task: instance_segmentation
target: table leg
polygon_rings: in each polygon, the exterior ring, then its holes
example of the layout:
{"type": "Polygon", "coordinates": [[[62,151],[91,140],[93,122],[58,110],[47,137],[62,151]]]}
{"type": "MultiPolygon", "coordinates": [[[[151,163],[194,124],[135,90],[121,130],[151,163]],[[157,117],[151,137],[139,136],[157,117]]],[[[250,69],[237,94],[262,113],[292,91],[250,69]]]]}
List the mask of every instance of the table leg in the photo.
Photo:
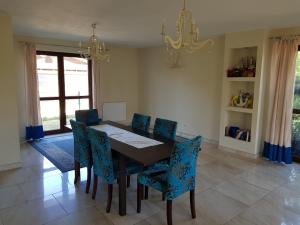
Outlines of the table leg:
{"type": "Polygon", "coordinates": [[[119,215],[121,216],[125,216],[126,214],[126,177],[126,158],[122,155],[120,153],[119,162],[119,215]]]}

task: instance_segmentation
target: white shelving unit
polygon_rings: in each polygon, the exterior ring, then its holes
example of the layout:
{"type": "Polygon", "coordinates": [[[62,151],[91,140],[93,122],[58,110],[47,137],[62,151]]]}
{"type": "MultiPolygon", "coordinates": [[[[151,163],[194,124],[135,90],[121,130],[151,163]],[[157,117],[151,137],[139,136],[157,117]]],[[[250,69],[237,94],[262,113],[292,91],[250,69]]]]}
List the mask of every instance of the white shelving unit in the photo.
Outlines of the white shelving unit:
{"type": "Polygon", "coordinates": [[[226,34],[225,39],[224,64],[222,87],[222,102],[220,124],[220,129],[219,148],[231,151],[240,152],[243,154],[253,157],[257,157],[261,147],[262,112],[263,104],[263,89],[264,63],[265,51],[267,40],[267,36],[265,30],[257,30],[257,31],[234,33],[226,34]],[[255,77],[227,77],[227,70],[238,64],[241,58],[248,56],[256,58],[256,73],[255,77]],[[253,108],[246,108],[234,107],[230,105],[231,97],[238,94],[241,91],[248,92],[253,94],[253,108]],[[235,139],[231,137],[225,136],[225,127],[234,126],[244,129],[250,130],[251,134],[251,142],[235,139]]]}

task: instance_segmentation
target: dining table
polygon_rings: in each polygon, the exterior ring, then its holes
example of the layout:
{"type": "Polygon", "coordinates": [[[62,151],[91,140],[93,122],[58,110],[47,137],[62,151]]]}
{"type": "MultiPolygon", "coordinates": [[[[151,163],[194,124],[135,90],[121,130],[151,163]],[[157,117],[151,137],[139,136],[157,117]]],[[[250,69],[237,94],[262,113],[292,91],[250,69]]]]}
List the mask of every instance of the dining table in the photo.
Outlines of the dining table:
{"type": "MultiPolygon", "coordinates": [[[[119,129],[126,132],[127,136],[134,137],[138,139],[136,144],[133,139],[133,145],[123,140],[118,139],[116,135],[112,134],[108,134],[112,151],[117,154],[119,167],[118,169],[119,201],[119,216],[126,216],[126,191],[127,187],[126,182],[126,166],[129,161],[133,161],[141,165],[146,168],[160,161],[164,160],[169,159],[174,146],[176,141],[162,139],[162,138],[151,133],[135,130],[130,126],[115,122],[109,121],[103,121],[98,125],[89,127],[95,129],[105,131],[102,128],[109,126],[109,131],[112,128],[119,129]],[[147,141],[152,146],[148,146],[138,145],[141,138],[147,141]]],[[[70,128],[69,126],[66,127],[70,128]]]]}

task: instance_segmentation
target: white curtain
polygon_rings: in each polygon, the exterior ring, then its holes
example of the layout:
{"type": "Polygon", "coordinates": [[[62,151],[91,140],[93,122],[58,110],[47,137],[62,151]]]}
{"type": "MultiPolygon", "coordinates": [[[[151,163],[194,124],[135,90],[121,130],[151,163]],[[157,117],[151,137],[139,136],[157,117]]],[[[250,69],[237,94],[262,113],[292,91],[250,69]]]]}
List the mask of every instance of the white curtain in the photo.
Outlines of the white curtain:
{"type": "Polygon", "coordinates": [[[103,119],[103,104],[101,91],[101,87],[100,70],[100,63],[96,61],[93,60],[92,63],[92,81],[93,99],[93,108],[97,109],[100,117],[103,119]]]}
{"type": "Polygon", "coordinates": [[[292,163],[291,144],[291,131],[293,107],[293,99],[295,76],[296,59],[297,57],[299,41],[294,39],[277,39],[272,41],[272,45],[271,66],[269,84],[269,97],[268,120],[267,129],[264,152],[264,156],[273,161],[289,163],[292,163]]]}
{"type": "Polygon", "coordinates": [[[26,93],[26,103],[27,125],[30,126],[35,126],[40,125],[43,123],[41,121],[40,108],[39,92],[38,83],[37,68],[36,63],[36,49],[35,44],[27,43],[25,43],[25,64],[26,70],[25,68],[26,74],[25,85],[26,85],[25,89],[26,93]]]}

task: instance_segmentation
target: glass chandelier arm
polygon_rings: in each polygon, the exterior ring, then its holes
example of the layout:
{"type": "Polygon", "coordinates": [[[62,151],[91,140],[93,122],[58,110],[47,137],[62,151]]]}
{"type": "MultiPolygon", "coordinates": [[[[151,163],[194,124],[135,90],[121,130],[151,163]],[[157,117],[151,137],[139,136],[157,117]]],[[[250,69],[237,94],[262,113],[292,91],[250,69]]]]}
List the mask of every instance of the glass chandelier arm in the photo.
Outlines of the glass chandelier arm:
{"type": "Polygon", "coordinates": [[[169,45],[174,49],[180,49],[182,45],[182,36],[178,36],[180,37],[178,39],[174,41],[170,36],[165,36],[164,39],[165,43],[169,45]]]}
{"type": "Polygon", "coordinates": [[[196,42],[196,43],[193,41],[191,46],[189,47],[193,50],[197,50],[202,48],[206,45],[208,45],[208,44],[212,46],[213,44],[214,46],[214,41],[212,39],[208,39],[204,41],[196,42]]]}

